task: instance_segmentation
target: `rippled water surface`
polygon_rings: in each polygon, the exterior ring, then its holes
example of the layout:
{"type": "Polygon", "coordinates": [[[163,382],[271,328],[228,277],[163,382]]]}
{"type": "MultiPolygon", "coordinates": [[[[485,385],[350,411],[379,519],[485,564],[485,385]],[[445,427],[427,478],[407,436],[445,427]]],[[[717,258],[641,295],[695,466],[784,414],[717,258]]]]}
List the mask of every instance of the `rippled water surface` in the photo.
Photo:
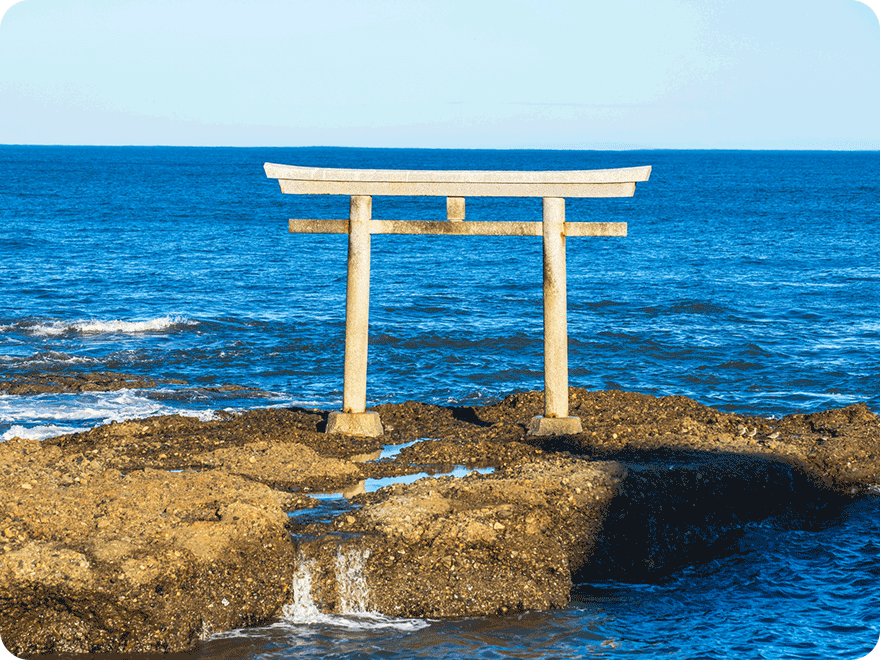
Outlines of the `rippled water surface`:
{"type": "MultiPolygon", "coordinates": [[[[290,235],[285,230],[288,217],[347,217],[347,198],[285,195],[262,172],[263,161],[341,167],[549,169],[653,165],[653,174],[630,199],[566,200],[567,220],[627,221],[629,237],[568,239],[568,287],[571,382],[580,386],[690,395],[705,403],[743,412],[783,414],[878,399],[880,332],[880,253],[877,249],[880,155],[875,153],[434,151],[430,150],[0,147],[0,264],[4,294],[0,300],[0,373],[106,369],[177,378],[203,386],[231,383],[258,387],[272,394],[268,401],[241,401],[194,390],[136,393],[154,403],[95,401],[91,420],[108,417],[130,405],[140,415],[150,406],[195,409],[288,401],[332,407],[340,403],[346,243],[342,235],[290,235]]],[[[433,237],[373,236],[368,397],[372,403],[413,399],[441,402],[483,401],[542,384],[541,242],[539,237],[433,237]]],[[[468,199],[467,219],[540,219],[540,200],[468,199]]],[[[445,218],[443,198],[375,198],[374,218],[445,218]]],[[[0,430],[47,421],[13,401],[0,402],[0,430]]],[[[81,421],[72,413],[56,415],[56,421],[81,421]]],[[[64,398],[49,398],[46,406],[64,406],[64,398]]]]}
{"type": "MultiPolygon", "coordinates": [[[[341,403],[346,237],[287,234],[287,218],[346,218],[347,198],[285,196],[261,169],[265,161],[314,166],[445,169],[581,169],[653,165],[653,174],[632,199],[566,200],[567,220],[627,221],[628,238],[569,238],[567,259],[571,384],[597,389],[616,388],[654,394],[683,394],[725,410],[776,416],[865,402],[880,410],[880,249],[880,153],[460,151],[332,149],[235,149],[0,147],[0,376],[24,376],[51,371],[114,371],[187,381],[108,393],[0,396],[0,437],[47,437],[117,419],[180,411],[209,418],[216,409],[298,404],[334,408],[341,403]],[[224,383],[248,386],[247,392],[217,389],[224,383]]],[[[568,610],[504,619],[433,622],[419,630],[279,621],[273,626],[205,643],[204,657],[369,657],[617,657],[860,657],[878,637],[876,501],[866,499],[821,530],[750,529],[735,554],[652,585],[584,585],[568,610]]],[[[439,403],[489,402],[517,390],[542,387],[541,241],[536,237],[441,237],[373,236],[368,403],[416,399],[439,403]]],[[[467,199],[467,219],[540,220],[541,200],[467,199]]],[[[444,219],[445,200],[374,198],[374,218],[444,219]]]]}

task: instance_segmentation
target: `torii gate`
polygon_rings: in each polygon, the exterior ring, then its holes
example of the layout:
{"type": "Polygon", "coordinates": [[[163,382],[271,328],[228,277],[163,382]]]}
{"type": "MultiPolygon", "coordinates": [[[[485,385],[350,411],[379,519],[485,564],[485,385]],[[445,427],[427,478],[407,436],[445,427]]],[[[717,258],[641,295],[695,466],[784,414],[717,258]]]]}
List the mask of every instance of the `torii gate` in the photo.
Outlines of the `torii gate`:
{"type": "Polygon", "coordinates": [[[348,258],[343,403],[341,410],[329,414],[326,432],[376,437],[384,432],[378,413],[365,411],[368,339],[370,250],[371,234],[497,235],[543,236],[544,364],[545,414],[531,419],[529,435],[573,434],[583,430],[579,417],[568,416],[568,351],[565,249],[565,237],[598,236],[627,236],[627,223],[565,222],[565,197],[633,197],[636,183],[649,180],[651,166],[603,170],[561,171],[472,171],[370,170],[303,167],[265,163],[266,177],[278,179],[283,194],[350,195],[349,219],[289,219],[290,233],[348,233],[348,258]],[[465,197],[543,197],[543,222],[465,221],[465,201],[465,197]],[[438,196],[447,198],[447,221],[373,220],[371,207],[373,196],[438,196]]]}

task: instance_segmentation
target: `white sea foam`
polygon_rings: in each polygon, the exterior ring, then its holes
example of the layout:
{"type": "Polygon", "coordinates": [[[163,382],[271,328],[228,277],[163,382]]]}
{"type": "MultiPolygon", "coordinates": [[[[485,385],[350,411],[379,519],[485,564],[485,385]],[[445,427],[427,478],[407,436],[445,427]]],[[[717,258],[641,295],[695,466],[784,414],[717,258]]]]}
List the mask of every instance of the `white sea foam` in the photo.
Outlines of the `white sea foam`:
{"type": "Polygon", "coordinates": [[[292,602],[284,605],[282,610],[285,617],[294,622],[308,622],[320,617],[321,613],[314,602],[312,595],[312,577],[314,570],[314,561],[307,560],[298,555],[297,560],[297,567],[292,580],[292,602]]]}
{"type": "Polygon", "coordinates": [[[13,429],[24,429],[32,437],[46,437],[86,429],[96,425],[142,418],[155,415],[177,414],[194,417],[206,422],[216,416],[213,410],[193,410],[174,408],[141,395],[137,390],[124,389],[111,392],[63,393],[42,394],[29,396],[9,395],[0,395],[0,423],[12,425],[2,436],[4,440],[17,435],[24,437],[19,433],[12,433],[13,429]],[[59,423],[80,422],[86,424],[70,431],[63,430],[56,433],[52,429],[66,429],[68,425],[59,423]]]}
{"type": "Polygon", "coordinates": [[[63,352],[55,351],[47,351],[43,352],[39,352],[26,356],[0,356],[0,360],[7,363],[13,368],[18,369],[33,369],[50,365],[56,365],[60,364],[67,365],[81,364],[98,365],[104,360],[91,357],[75,356],[63,352]]]}
{"type": "Polygon", "coordinates": [[[38,336],[57,336],[64,333],[70,329],[70,325],[64,322],[56,321],[49,325],[41,324],[27,326],[28,333],[38,336]]]}
{"type": "Polygon", "coordinates": [[[369,613],[369,592],[364,571],[366,561],[369,556],[369,550],[345,551],[341,545],[337,551],[335,569],[341,613],[345,615],[363,615],[369,613]]]}
{"type": "Polygon", "coordinates": [[[5,432],[0,435],[0,441],[5,441],[16,437],[26,439],[42,440],[49,438],[83,431],[88,429],[80,427],[64,426],[50,424],[31,427],[26,427],[19,425],[14,425],[5,432]]]}
{"type": "Polygon", "coordinates": [[[57,336],[71,332],[83,334],[134,334],[162,332],[174,327],[197,325],[199,322],[183,317],[170,315],[141,321],[128,321],[119,319],[107,320],[99,320],[93,319],[87,320],[65,321],[60,320],[49,323],[27,326],[27,330],[32,334],[38,336],[57,336]]]}

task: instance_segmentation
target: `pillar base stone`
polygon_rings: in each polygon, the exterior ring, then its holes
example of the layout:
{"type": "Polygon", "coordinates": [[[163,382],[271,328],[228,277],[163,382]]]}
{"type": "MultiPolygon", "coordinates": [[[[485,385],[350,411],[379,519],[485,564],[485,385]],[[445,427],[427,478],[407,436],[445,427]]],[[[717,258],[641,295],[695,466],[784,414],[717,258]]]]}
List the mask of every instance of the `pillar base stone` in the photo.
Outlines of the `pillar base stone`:
{"type": "Polygon", "coordinates": [[[581,433],[583,429],[580,418],[572,416],[557,418],[540,416],[536,416],[531,419],[528,430],[528,435],[540,436],[547,435],[569,435],[581,433]]]}
{"type": "Polygon", "coordinates": [[[326,434],[339,434],[372,437],[378,437],[384,435],[384,430],[380,420],[380,415],[375,412],[349,413],[334,411],[329,414],[326,429],[326,434]]]}

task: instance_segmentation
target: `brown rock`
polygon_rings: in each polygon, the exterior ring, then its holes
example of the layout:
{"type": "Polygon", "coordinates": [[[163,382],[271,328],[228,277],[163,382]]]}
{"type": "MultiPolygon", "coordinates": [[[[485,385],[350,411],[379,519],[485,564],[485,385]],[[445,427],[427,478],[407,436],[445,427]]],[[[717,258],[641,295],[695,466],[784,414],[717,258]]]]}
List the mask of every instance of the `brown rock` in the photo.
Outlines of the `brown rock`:
{"type": "Polygon", "coordinates": [[[194,456],[194,463],[217,468],[229,473],[248,477],[278,488],[317,491],[328,488],[345,486],[359,481],[362,477],[360,469],[353,463],[340,459],[323,457],[307,446],[295,443],[272,443],[262,441],[238,447],[223,448],[194,456]]]}
{"type": "MultiPolygon", "coordinates": [[[[14,525],[0,556],[0,615],[4,645],[18,655],[56,651],[83,653],[106,652],[163,651],[186,648],[208,630],[222,630],[268,620],[288,598],[293,547],[285,530],[287,495],[259,484],[220,472],[171,473],[149,470],[124,475],[115,470],[102,470],[85,483],[61,486],[54,480],[52,468],[60,453],[57,447],[42,447],[35,441],[13,440],[0,444],[0,463],[15,475],[26,474],[34,488],[25,495],[8,486],[0,486],[1,515],[14,525]]],[[[84,461],[75,464],[87,472],[92,466],[84,461]]]]}
{"type": "Polygon", "coordinates": [[[541,392],[517,393],[492,406],[444,407],[411,402],[378,406],[388,434],[380,440],[323,435],[327,412],[312,410],[256,410],[204,422],[193,418],[166,416],[115,424],[41,442],[14,439],[0,444],[0,628],[4,643],[16,653],[173,651],[187,648],[202,634],[266,621],[291,602],[292,577],[307,570],[313,578],[310,597],[324,611],[345,611],[357,602],[396,616],[443,616],[500,613],[564,606],[574,582],[601,578],[646,579],[726,550],[745,521],[775,516],[790,520],[832,513],[843,500],[880,487],[880,419],[864,405],[772,420],[721,412],[686,398],[570,389],[571,413],[580,417],[585,431],[572,436],[527,437],[527,422],[542,410],[541,392]],[[345,487],[365,477],[440,471],[453,464],[495,468],[494,475],[428,478],[354,498],[360,508],[340,511],[333,516],[289,518],[287,512],[316,505],[304,492],[345,487]],[[350,459],[371,460],[383,444],[417,441],[396,459],[354,464],[350,459]]]}

